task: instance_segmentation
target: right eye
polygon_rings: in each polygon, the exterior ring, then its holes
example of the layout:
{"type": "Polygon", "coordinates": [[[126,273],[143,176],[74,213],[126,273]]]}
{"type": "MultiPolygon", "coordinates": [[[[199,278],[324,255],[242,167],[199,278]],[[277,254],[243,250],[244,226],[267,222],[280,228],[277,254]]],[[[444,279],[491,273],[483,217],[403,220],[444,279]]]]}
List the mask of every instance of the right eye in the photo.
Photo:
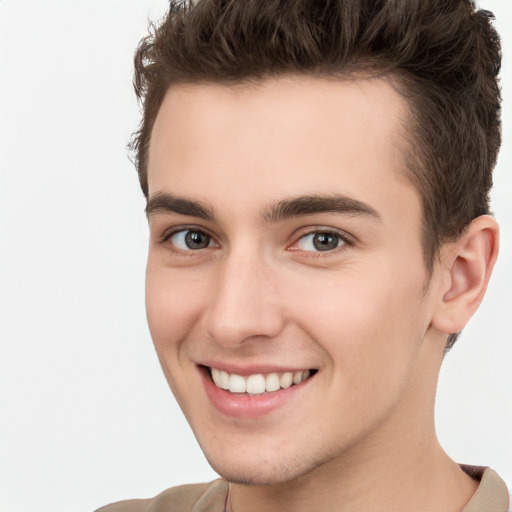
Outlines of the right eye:
{"type": "Polygon", "coordinates": [[[168,241],[178,249],[184,251],[198,250],[216,246],[215,242],[212,240],[211,236],[204,232],[196,229],[183,229],[170,234],[166,239],[167,243],[168,241]]]}

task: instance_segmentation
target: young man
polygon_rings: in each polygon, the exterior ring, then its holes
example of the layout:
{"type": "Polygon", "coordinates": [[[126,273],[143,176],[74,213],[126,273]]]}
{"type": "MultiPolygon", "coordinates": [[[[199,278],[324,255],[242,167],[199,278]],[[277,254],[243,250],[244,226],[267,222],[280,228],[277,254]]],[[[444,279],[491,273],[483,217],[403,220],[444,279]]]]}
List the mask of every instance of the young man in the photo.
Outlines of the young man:
{"type": "Polygon", "coordinates": [[[477,11],[469,0],[410,0],[406,1],[200,0],[192,4],[172,3],[167,17],[139,47],[136,57],[136,91],[144,106],[144,118],[134,141],[138,172],[146,199],[151,236],[147,272],[147,309],[149,325],[164,373],[210,464],[223,477],[218,481],[169,489],[152,500],[133,500],[104,507],[101,511],[253,512],[257,511],[504,512],[509,507],[505,484],[493,470],[458,465],[445,454],[436,437],[434,425],[435,389],[442,359],[482,300],[498,251],[498,226],[488,211],[488,195],[500,140],[499,42],[487,12],[477,11]]]}

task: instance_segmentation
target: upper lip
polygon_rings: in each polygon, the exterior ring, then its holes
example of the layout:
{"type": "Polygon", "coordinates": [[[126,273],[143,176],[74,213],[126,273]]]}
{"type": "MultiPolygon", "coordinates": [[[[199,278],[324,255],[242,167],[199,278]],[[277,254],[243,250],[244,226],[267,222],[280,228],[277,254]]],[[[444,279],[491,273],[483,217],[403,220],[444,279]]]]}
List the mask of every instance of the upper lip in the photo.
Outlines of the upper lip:
{"type": "Polygon", "coordinates": [[[198,365],[225,371],[231,374],[235,374],[243,376],[247,376],[257,374],[282,373],[287,372],[294,372],[315,369],[312,367],[307,365],[301,366],[288,366],[264,363],[258,364],[247,364],[231,363],[220,361],[203,361],[198,365]]]}

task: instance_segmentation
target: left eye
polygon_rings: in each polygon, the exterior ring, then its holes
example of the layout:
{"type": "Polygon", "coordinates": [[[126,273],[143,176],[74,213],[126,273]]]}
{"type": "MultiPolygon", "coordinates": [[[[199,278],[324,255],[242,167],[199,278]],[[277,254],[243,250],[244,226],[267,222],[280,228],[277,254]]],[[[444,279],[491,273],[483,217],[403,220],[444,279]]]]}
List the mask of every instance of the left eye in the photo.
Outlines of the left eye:
{"type": "Polygon", "coordinates": [[[181,250],[187,251],[188,250],[198,250],[213,246],[215,245],[212,239],[208,234],[198,230],[187,229],[175,232],[168,239],[174,246],[181,250]]]}
{"type": "Polygon", "coordinates": [[[309,251],[317,251],[324,252],[333,250],[345,244],[345,242],[340,235],[334,233],[322,232],[318,232],[314,233],[311,233],[300,238],[297,245],[300,250],[309,251]]]}

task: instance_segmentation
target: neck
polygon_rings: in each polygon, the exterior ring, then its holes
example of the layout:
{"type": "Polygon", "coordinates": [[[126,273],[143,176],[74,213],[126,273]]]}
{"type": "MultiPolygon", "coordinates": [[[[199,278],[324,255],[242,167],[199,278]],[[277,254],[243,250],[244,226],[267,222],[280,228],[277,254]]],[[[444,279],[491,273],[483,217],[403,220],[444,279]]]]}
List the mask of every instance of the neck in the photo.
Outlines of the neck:
{"type": "Polygon", "coordinates": [[[259,485],[230,484],[229,512],[258,512],[262,510],[273,512],[289,511],[300,512],[360,512],[365,509],[374,512],[428,512],[434,510],[438,512],[459,512],[470,499],[478,487],[477,483],[464,473],[445,453],[437,442],[419,452],[406,441],[398,447],[394,457],[373,457],[369,460],[348,461],[349,455],[343,460],[334,460],[295,481],[277,484],[259,485]],[[414,452],[414,458],[402,456],[407,452],[414,452]]]}
{"type": "Polygon", "coordinates": [[[307,474],[293,481],[260,485],[231,484],[229,512],[282,512],[292,510],[296,512],[359,512],[363,511],[382,512],[460,512],[479,486],[468,476],[444,452],[436,437],[434,423],[434,402],[439,360],[436,372],[431,368],[417,367],[418,378],[409,390],[409,394],[397,408],[388,420],[372,433],[307,474]]]}

